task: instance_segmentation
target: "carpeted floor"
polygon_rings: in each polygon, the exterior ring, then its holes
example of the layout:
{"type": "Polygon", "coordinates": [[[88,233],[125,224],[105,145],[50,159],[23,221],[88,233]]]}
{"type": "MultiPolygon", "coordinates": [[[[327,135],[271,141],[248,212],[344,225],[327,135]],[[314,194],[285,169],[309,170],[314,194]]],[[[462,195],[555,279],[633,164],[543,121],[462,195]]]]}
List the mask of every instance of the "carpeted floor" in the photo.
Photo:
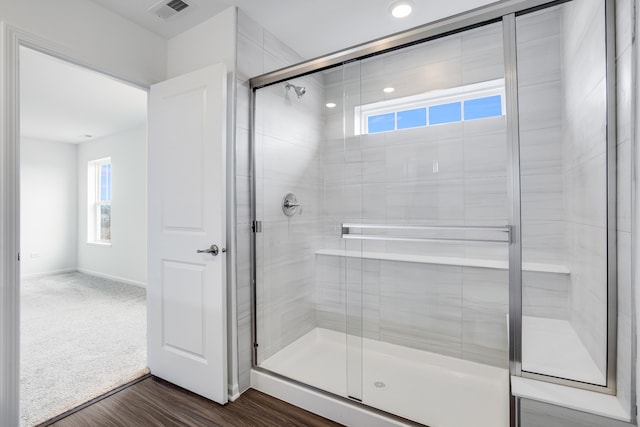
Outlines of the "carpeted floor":
{"type": "Polygon", "coordinates": [[[144,288],[74,272],[23,280],[21,287],[21,426],[30,426],[40,423],[146,373],[146,292],[144,288]]]}

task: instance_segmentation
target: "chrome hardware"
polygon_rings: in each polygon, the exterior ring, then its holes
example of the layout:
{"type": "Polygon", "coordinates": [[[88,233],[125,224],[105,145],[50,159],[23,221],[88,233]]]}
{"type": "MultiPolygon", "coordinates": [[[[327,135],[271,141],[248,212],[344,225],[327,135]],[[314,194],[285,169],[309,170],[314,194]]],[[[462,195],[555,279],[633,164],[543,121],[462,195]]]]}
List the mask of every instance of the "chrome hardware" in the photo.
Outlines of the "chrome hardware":
{"type": "Polygon", "coordinates": [[[407,241],[432,242],[467,243],[509,243],[511,238],[511,226],[425,226],[403,225],[367,224],[359,224],[343,223],[341,226],[341,238],[346,239],[370,240],[407,241]],[[463,231],[470,232],[485,231],[502,233],[506,233],[506,238],[486,239],[488,238],[470,238],[466,237],[462,238],[436,237],[417,235],[409,235],[393,232],[410,231],[442,231],[444,230],[463,231]]]}
{"type": "MultiPolygon", "coordinates": [[[[197,250],[197,253],[208,253],[212,255],[213,256],[217,256],[219,252],[219,249],[217,245],[214,244],[210,246],[210,248],[202,250],[197,250]]],[[[223,253],[227,251],[226,250],[224,247],[222,250],[223,253]]]]}
{"type": "Polygon", "coordinates": [[[297,200],[296,196],[292,193],[287,193],[282,200],[282,209],[285,215],[290,216],[294,216],[298,211],[298,207],[301,211],[302,206],[297,200]]]}

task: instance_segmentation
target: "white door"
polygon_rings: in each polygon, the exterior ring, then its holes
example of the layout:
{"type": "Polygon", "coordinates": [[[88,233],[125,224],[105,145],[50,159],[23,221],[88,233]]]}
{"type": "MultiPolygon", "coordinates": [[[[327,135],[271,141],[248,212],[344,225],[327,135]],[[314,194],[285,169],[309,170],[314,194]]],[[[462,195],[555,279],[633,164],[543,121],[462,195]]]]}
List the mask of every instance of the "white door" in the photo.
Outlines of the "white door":
{"type": "Polygon", "coordinates": [[[149,97],[148,140],[149,199],[148,204],[148,363],[152,374],[222,404],[227,402],[226,318],[225,223],[226,69],[224,65],[215,65],[152,86],[149,97]],[[198,251],[218,247],[218,254],[198,251]]]}

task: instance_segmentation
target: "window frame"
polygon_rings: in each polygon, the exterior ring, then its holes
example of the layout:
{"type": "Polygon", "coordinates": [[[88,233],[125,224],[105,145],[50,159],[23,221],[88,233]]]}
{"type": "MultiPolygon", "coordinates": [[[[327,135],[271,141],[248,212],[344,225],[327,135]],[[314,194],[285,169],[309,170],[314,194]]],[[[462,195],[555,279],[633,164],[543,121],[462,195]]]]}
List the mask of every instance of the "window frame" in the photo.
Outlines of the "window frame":
{"type": "Polygon", "coordinates": [[[111,233],[111,220],[109,228],[110,230],[109,239],[102,239],[101,233],[102,223],[102,206],[109,206],[112,213],[112,187],[113,189],[112,176],[113,170],[111,157],[106,157],[88,161],[87,204],[88,209],[87,224],[87,243],[92,244],[106,246],[111,246],[112,242],[111,233]],[[111,172],[109,178],[109,200],[101,200],[102,187],[101,170],[104,165],[111,165],[111,172]]]}
{"type": "MultiPolygon", "coordinates": [[[[443,125],[465,121],[464,102],[470,100],[499,95],[501,100],[501,116],[505,116],[505,80],[503,78],[450,88],[431,91],[419,94],[355,106],[354,111],[354,135],[363,135],[383,133],[401,130],[420,128],[443,125]],[[431,124],[429,118],[429,107],[452,103],[461,102],[461,121],[431,124]],[[399,129],[397,123],[397,113],[418,108],[426,108],[426,125],[399,129]],[[368,123],[370,117],[392,113],[395,114],[394,128],[386,131],[369,133],[368,123]]],[[[480,118],[468,119],[475,120],[480,118]]]]}

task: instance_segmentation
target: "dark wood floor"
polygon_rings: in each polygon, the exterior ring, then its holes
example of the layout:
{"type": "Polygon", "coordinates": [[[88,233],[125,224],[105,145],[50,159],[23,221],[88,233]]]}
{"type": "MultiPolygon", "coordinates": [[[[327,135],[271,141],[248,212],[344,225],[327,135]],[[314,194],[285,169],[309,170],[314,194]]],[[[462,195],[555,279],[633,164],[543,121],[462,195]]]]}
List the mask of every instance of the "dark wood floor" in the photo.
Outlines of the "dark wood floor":
{"type": "Polygon", "coordinates": [[[150,377],[135,384],[59,421],[52,425],[58,427],[96,427],[179,426],[319,426],[338,426],[338,424],[291,405],[255,390],[248,390],[238,399],[225,405],[219,405],[167,382],[154,377],[150,377]]]}

